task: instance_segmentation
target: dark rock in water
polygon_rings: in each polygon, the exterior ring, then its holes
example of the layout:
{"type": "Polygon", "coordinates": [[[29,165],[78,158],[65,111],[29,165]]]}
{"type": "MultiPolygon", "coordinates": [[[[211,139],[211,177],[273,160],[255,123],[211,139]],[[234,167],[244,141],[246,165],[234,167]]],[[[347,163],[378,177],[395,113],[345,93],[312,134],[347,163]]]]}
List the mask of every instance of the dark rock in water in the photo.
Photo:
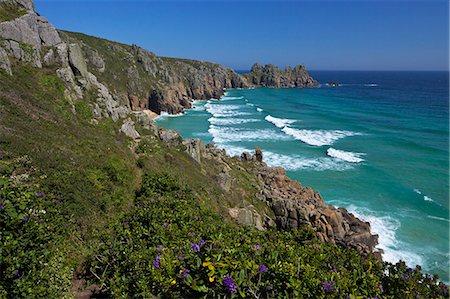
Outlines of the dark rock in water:
{"type": "Polygon", "coordinates": [[[339,86],[341,85],[337,82],[331,81],[332,82],[328,82],[327,85],[333,87],[339,86]]]}

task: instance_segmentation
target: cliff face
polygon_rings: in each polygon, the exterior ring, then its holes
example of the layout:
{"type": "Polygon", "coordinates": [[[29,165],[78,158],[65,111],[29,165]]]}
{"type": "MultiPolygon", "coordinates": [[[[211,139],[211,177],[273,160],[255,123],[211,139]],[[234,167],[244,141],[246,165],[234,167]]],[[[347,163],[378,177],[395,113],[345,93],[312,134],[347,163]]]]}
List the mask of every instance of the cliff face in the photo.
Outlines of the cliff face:
{"type": "MultiPolygon", "coordinates": [[[[190,106],[192,99],[220,98],[224,88],[244,88],[254,86],[281,87],[296,87],[313,86],[317,83],[309,76],[304,67],[300,66],[282,71],[272,65],[263,66],[254,65],[251,74],[239,75],[229,69],[217,64],[190,60],[159,57],[135,45],[130,46],[76,33],[58,31],[42,17],[34,12],[32,2],[28,0],[1,0],[0,5],[7,6],[11,13],[0,20],[0,68],[10,76],[14,76],[16,66],[28,65],[60,77],[65,98],[74,115],[79,113],[82,102],[92,109],[93,118],[88,120],[95,126],[100,118],[110,118],[119,125],[119,131],[133,139],[141,138],[140,133],[135,128],[135,124],[141,125],[145,130],[153,132],[168,146],[183,146],[196,162],[209,161],[217,171],[213,178],[227,197],[238,185],[237,173],[253,178],[254,184],[250,189],[258,191],[249,195],[263,205],[263,210],[244,202],[229,209],[229,215],[240,222],[261,229],[268,227],[277,227],[281,229],[296,229],[303,225],[311,226],[321,240],[358,248],[361,252],[371,252],[377,242],[377,237],[370,234],[370,227],[343,209],[336,209],[325,204],[318,193],[288,178],[283,169],[267,167],[262,161],[262,152],[258,152],[253,160],[251,154],[245,153],[239,163],[247,163],[245,169],[232,170],[233,158],[227,157],[223,151],[211,146],[205,146],[198,140],[183,140],[174,132],[157,131],[154,123],[144,114],[136,111],[149,109],[158,113],[162,112],[177,113],[190,106]]],[[[2,124],[0,118],[0,128],[11,128],[10,124],[2,124]]]]}

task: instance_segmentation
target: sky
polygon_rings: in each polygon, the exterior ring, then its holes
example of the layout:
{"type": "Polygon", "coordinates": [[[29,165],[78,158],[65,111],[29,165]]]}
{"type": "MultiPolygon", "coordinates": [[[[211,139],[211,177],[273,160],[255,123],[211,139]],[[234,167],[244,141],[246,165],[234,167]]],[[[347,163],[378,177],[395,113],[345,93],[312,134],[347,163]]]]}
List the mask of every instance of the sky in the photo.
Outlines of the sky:
{"type": "Polygon", "coordinates": [[[47,18],[59,29],[84,33],[128,44],[136,44],[161,56],[195,59],[220,63],[237,70],[248,70],[254,62],[271,63],[281,66],[304,64],[309,70],[449,70],[449,5],[447,0],[408,1],[404,0],[350,0],[320,1],[292,0],[288,1],[276,0],[257,1],[253,0],[166,1],[144,0],[139,1],[35,0],[36,11],[47,18]]]}

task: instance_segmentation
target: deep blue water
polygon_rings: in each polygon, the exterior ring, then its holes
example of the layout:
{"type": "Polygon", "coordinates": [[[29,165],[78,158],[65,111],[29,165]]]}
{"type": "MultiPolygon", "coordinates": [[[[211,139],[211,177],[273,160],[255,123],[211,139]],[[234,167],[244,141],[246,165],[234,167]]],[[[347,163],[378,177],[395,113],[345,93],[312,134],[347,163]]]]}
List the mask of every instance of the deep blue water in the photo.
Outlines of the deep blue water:
{"type": "Polygon", "coordinates": [[[319,191],[327,203],[346,208],[371,223],[372,230],[380,235],[380,246],[384,251],[383,259],[393,262],[402,259],[412,266],[419,263],[427,271],[439,274],[448,282],[449,265],[449,72],[366,72],[310,71],[311,75],[323,85],[316,88],[294,89],[278,89],[262,88],[247,90],[228,90],[221,101],[197,101],[194,108],[179,117],[161,117],[158,121],[162,127],[175,129],[184,137],[196,137],[208,142],[213,141],[231,154],[239,154],[245,150],[252,151],[257,144],[262,148],[267,164],[284,166],[291,177],[319,191]],[[324,85],[330,81],[340,82],[342,86],[332,87],[324,85]]]}

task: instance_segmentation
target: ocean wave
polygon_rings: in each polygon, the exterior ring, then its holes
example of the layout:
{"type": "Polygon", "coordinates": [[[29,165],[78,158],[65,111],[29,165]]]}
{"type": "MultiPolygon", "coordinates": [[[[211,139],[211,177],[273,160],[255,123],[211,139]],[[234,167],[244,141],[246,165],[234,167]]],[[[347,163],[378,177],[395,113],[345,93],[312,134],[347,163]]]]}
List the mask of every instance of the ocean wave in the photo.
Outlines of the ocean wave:
{"type": "Polygon", "coordinates": [[[213,137],[213,142],[220,144],[232,142],[249,141],[259,141],[263,140],[267,141],[282,140],[286,140],[286,136],[283,135],[273,130],[268,129],[256,130],[244,130],[236,128],[226,127],[221,127],[210,125],[208,131],[213,137]]]}
{"type": "Polygon", "coordinates": [[[430,196],[424,195],[422,193],[419,189],[415,188],[417,189],[413,189],[414,192],[420,195],[423,195],[423,198],[425,201],[434,202],[434,201],[430,196]]]}
{"type": "Polygon", "coordinates": [[[165,111],[161,111],[159,116],[155,117],[155,119],[159,119],[171,117],[178,117],[184,115],[184,113],[173,114],[169,114],[169,113],[165,111]]]}
{"type": "Polygon", "coordinates": [[[352,131],[332,130],[317,130],[295,129],[287,127],[283,127],[282,131],[298,140],[299,140],[310,145],[316,146],[331,145],[336,141],[343,138],[351,136],[362,135],[361,133],[351,132],[352,131]]]}
{"type": "Polygon", "coordinates": [[[371,224],[371,232],[374,234],[378,234],[379,238],[379,243],[377,247],[385,252],[382,254],[383,260],[393,263],[396,263],[400,260],[404,261],[408,266],[413,267],[417,265],[424,265],[424,260],[421,256],[406,249],[410,246],[397,240],[396,232],[400,226],[400,221],[389,216],[376,216],[373,212],[363,208],[359,208],[353,205],[351,205],[346,209],[358,218],[371,224]]]}
{"type": "Polygon", "coordinates": [[[265,118],[266,121],[270,122],[275,125],[275,126],[279,128],[283,128],[290,124],[291,124],[297,121],[296,120],[288,119],[283,119],[270,116],[272,115],[267,115],[265,118]]]}
{"type": "Polygon", "coordinates": [[[249,106],[254,106],[254,104],[252,103],[247,102],[246,105],[249,106]]]}
{"type": "MultiPolygon", "coordinates": [[[[344,162],[337,161],[334,159],[325,157],[315,158],[307,158],[294,155],[285,155],[263,150],[263,161],[267,163],[270,167],[275,167],[279,166],[284,168],[289,171],[305,170],[324,171],[328,170],[339,171],[344,171],[353,168],[352,165],[344,162]]],[[[216,144],[221,148],[225,149],[226,153],[231,156],[240,156],[245,151],[252,153],[254,152],[254,150],[243,147],[225,143],[216,144]]]]}
{"type": "Polygon", "coordinates": [[[425,201],[429,201],[433,202],[433,199],[430,197],[425,195],[424,197],[423,197],[425,201]]]}
{"type": "Polygon", "coordinates": [[[290,171],[305,170],[324,171],[328,170],[337,171],[343,171],[348,170],[354,167],[350,164],[326,157],[312,158],[307,158],[295,155],[284,155],[267,151],[263,151],[263,160],[270,166],[280,166],[290,171]]]}
{"type": "Polygon", "coordinates": [[[369,87],[376,87],[380,85],[373,83],[367,83],[369,84],[364,84],[364,86],[369,87]]]}
{"type": "Polygon", "coordinates": [[[207,102],[204,107],[206,108],[207,112],[211,114],[215,117],[230,117],[237,116],[250,115],[251,113],[239,111],[244,106],[240,105],[226,105],[212,104],[211,102],[207,102]]]}
{"type": "Polygon", "coordinates": [[[228,96],[224,96],[219,100],[224,101],[236,100],[243,99],[243,97],[242,96],[236,97],[228,96]]]}
{"type": "Polygon", "coordinates": [[[208,119],[209,123],[213,125],[231,125],[247,123],[254,122],[258,122],[261,120],[257,119],[252,119],[232,118],[220,118],[212,117],[208,119]]]}
{"type": "Polygon", "coordinates": [[[342,151],[343,150],[337,150],[333,148],[329,148],[327,151],[327,155],[331,157],[339,159],[347,162],[354,163],[359,163],[363,161],[365,160],[360,157],[366,154],[362,153],[358,153],[342,151]]]}
{"type": "Polygon", "coordinates": [[[429,215],[427,215],[427,218],[438,220],[443,221],[450,222],[450,220],[445,218],[435,216],[429,215]]]}
{"type": "Polygon", "coordinates": [[[263,109],[258,107],[255,109],[259,112],[262,112],[263,110],[263,109]]]}

